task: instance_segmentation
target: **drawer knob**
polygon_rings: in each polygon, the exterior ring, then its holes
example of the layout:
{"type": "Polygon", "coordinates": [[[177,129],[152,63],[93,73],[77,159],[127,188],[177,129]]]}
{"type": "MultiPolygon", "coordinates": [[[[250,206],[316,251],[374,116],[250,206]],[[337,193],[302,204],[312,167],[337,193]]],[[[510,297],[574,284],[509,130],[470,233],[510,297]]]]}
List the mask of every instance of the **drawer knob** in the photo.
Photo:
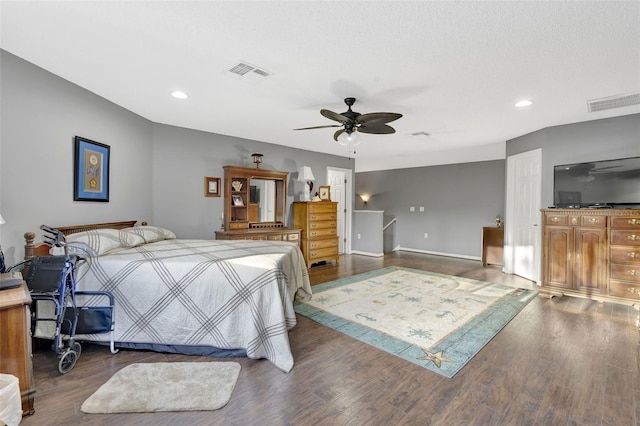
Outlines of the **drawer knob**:
{"type": "Polygon", "coordinates": [[[631,259],[638,258],[640,257],[640,253],[630,252],[629,254],[628,252],[628,257],[633,258],[631,259]]]}
{"type": "Polygon", "coordinates": [[[590,218],[589,221],[592,224],[598,223],[599,221],[599,219],[597,218],[590,218]]]}
{"type": "Polygon", "coordinates": [[[560,220],[560,218],[558,217],[552,217],[551,220],[553,222],[559,222],[560,220]]]}
{"type": "Polygon", "coordinates": [[[640,271],[634,270],[630,270],[629,269],[628,274],[635,277],[636,276],[640,276],[640,271]]]}
{"type": "Polygon", "coordinates": [[[638,235],[633,234],[633,235],[628,236],[628,239],[633,241],[638,240],[640,240],[640,236],[638,235]]]}
{"type": "Polygon", "coordinates": [[[640,223],[640,219],[637,219],[633,218],[628,220],[628,224],[633,225],[639,225],[640,223]]]}

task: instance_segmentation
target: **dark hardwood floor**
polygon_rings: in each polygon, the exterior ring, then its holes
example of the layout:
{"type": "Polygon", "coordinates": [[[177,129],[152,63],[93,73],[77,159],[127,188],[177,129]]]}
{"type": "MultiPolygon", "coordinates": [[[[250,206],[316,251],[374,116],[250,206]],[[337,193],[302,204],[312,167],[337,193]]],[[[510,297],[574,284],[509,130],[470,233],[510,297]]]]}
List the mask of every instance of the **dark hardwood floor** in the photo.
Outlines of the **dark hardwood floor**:
{"type": "MultiPolygon", "coordinates": [[[[63,377],[57,373],[55,355],[46,350],[36,352],[33,359],[35,379],[35,414],[23,419],[22,425],[231,425],[485,425],[496,424],[513,425],[536,424],[571,425],[640,425],[640,335],[634,324],[637,313],[633,307],[566,297],[557,299],[535,298],[451,380],[299,316],[298,324],[289,334],[295,362],[294,369],[287,375],[265,360],[236,359],[243,367],[230,403],[220,410],[205,412],[88,415],[80,411],[81,403],[123,366],[136,362],[194,361],[202,358],[137,351],[124,351],[112,356],[105,347],[86,345],[74,369],[63,377]]],[[[314,266],[310,271],[312,283],[316,284],[390,265],[396,265],[529,288],[536,286],[517,276],[505,275],[496,266],[484,267],[477,261],[401,252],[375,258],[354,255],[341,257],[339,264],[314,266]]]]}

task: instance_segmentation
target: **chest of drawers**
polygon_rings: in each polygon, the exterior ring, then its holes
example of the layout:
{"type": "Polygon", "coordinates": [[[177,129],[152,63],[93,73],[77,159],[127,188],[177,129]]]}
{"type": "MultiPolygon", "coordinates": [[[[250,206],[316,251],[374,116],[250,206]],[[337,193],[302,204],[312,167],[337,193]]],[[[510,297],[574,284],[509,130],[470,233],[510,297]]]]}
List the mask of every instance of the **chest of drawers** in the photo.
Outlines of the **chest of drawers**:
{"type": "Polygon", "coordinates": [[[338,261],[337,207],[337,202],[323,201],[318,202],[293,202],[293,227],[301,229],[301,248],[308,268],[315,263],[332,260],[338,261]]]}
{"type": "Polygon", "coordinates": [[[623,297],[628,298],[633,296],[632,292],[640,292],[640,216],[635,217],[611,217],[610,245],[610,286],[609,291],[612,296],[623,297]]]}

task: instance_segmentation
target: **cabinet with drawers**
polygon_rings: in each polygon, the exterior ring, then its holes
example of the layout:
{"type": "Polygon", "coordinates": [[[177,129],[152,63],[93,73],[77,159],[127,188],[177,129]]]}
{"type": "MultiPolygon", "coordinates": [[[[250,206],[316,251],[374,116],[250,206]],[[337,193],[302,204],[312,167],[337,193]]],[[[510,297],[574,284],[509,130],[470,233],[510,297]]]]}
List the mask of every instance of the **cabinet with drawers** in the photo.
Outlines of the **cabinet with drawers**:
{"type": "Polygon", "coordinates": [[[546,209],[542,211],[543,217],[542,264],[542,287],[538,293],[549,296],[566,295],[585,297],[603,301],[628,302],[637,303],[640,290],[640,209],[546,209]]]}
{"type": "Polygon", "coordinates": [[[610,295],[618,297],[633,297],[633,292],[640,295],[640,260],[640,215],[632,217],[611,217],[610,245],[610,295]]]}
{"type": "Polygon", "coordinates": [[[293,227],[301,229],[301,247],[308,269],[312,265],[323,261],[338,260],[337,207],[337,202],[323,201],[317,202],[293,202],[293,227]]]}

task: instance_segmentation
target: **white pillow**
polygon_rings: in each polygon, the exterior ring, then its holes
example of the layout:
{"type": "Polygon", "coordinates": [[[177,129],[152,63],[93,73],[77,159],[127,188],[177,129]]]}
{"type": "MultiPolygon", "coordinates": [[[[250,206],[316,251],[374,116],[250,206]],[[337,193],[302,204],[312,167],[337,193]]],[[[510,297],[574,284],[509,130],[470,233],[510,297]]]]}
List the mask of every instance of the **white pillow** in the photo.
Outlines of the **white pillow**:
{"type": "Polygon", "coordinates": [[[175,239],[176,237],[175,233],[167,229],[160,227],[152,226],[148,226],[139,226],[127,228],[123,230],[132,234],[143,237],[146,243],[150,243],[167,239],[175,239]]]}
{"type": "Polygon", "coordinates": [[[130,234],[130,233],[114,229],[100,229],[98,230],[93,230],[76,233],[66,236],[66,240],[69,250],[79,254],[88,254],[89,251],[93,256],[99,256],[121,247],[133,247],[144,243],[144,239],[139,236],[130,234]]]}

